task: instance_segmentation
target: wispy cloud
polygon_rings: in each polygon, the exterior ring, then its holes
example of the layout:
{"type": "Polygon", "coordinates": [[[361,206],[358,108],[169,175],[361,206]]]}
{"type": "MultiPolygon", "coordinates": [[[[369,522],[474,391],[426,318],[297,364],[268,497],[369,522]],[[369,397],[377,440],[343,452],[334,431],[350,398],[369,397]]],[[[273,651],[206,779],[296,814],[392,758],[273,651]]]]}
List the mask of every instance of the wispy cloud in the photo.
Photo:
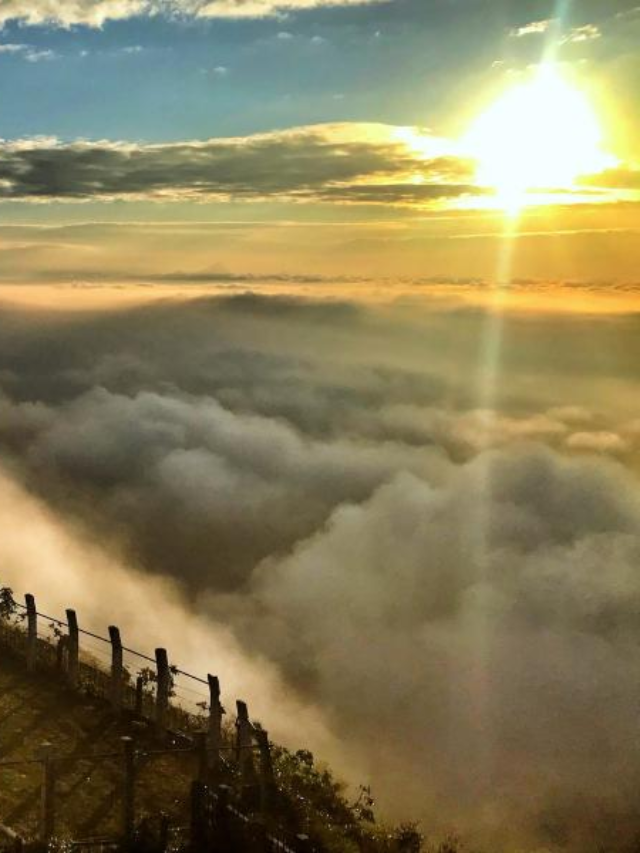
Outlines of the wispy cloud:
{"type": "Polygon", "coordinates": [[[525,25],[512,29],[510,34],[514,37],[519,38],[531,35],[537,35],[546,33],[553,23],[553,19],[546,19],[531,22],[525,25]]]}
{"type": "MultiPolygon", "coordinates": [[[[583,25],[571,28],[558,38],[561,44],[582,42],[589,41],[599,38],[601,34],[599,27],[592,23],[588,23],[583,25]]],[[[539,35],[543,35],[550,31],[554,26],[558,26],[559,22],[557,19],[551,18],[549,19],[537,20],[512,29],[509,34],[515,38],[520,38],[539,35]]]]}
{"type": "Polygon", "coordinates": [[[576,43],[595,40],[601,37],[601,31],[595,24],[587,24],[582,26],[571,29],[562,40],[563,43],[576,43]]]}
{"type": "Polygon", "coordinates": [[[46,61],[55,59],[59,56],[55,51],[48,49],[39,49],[27,44],[19,43],[6,43],[0,45],[0,54],[19,56],[25,60],[34,63],[42,61],[46,61]]]}
{"type": "Polygon", "coordinates": [[[28,50],[29,46],[25,44],[17,43],[6,43],[4,44],[0,44],[0,54],[14,54],[21,53],[28,50]]]}
{"type": "Polygon", "coordinates": [[[30,50],[25,55],[25,59],[29,62],[35,63],[45,61],[50,61],[58,58],[58,54],[54,51],[49,49],[43,50],[30,50]]]}

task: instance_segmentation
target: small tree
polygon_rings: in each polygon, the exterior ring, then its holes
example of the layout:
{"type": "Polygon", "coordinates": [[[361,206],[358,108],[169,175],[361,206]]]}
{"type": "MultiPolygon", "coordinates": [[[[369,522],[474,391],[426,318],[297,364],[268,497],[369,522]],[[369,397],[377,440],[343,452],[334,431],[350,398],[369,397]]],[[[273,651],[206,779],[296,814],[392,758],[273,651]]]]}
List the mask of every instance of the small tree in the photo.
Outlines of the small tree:
{"type": "Polygon", "coordinates": [[[13,595],[13,590],[8,587],[0,587],[0,619],[10,620],[16,616],[18,608],[13,595]]]}

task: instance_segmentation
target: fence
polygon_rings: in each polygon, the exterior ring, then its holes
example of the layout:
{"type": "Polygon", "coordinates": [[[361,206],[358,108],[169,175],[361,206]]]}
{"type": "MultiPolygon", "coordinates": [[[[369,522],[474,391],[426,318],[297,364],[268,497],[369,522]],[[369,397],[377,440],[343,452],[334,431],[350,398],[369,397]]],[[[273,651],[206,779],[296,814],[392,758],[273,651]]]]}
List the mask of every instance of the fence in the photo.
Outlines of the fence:
{"type": "MultiPolygon", "coordinates": [[[[166,649],[157,648],[154,658],[123,645],[119,628],[110,625],[107,638],[81,628],[75,610],[68,609],[65,621],[38,611],[33,595],[26,595],[22,606],[3,589],[0,610],[0,646],[33,675],[52,674],[71,694],[89,697],[103,705],[112,719],[129,722],[131,734],[120,737],[117,750],[62,755],[53,743],[45,742],[32,760],[0,761],[0,773],[23,772],[26,766],[39,765],[39,817],[35,840],[45,850],[64,821],[69,793],[102,772],[113,790],[107,804],[112,832],[102,837],[74,838],[67,849],[96,853],[111,850],[186,850],[219,853],[279,853],[309,853],[309,838],[291,834],[277,826],[271,807],[276,789],[268,733],[251,722],[246,702],[237,700],[235,729],[224,728],[219,679],[210,673],[205,680],[171,665],[166,649]],[[183,786],[179,797],[171,788],[172,813],[161,813],[157,806],[142,816],[138,807],[142,792],[150,785],[159,762],[163,767],[160,776],[183,786]]],[[[0,824],[0,849],[24,850],[28,843],[13,830],[0,824]]]]}
{"type": "Polygon", "coordinates": [[[154,658],[123,645],[119,628],[110,625],[107,638],[81,628],[75,610],[66,610],[66,621],[37,611],[33,595],[25,595],[26,605],[13,602],[26,624],[26,631],[15,631],[16,625],[5,621],[0,629],[4,631],[4,641],[25,658],[28,671],[45,670],[61,672],[72,689],[102,697],[109,701],[114,712],[131,711],[143,718],[153,720],[158,737],[163,737],[170,731],[181,733],[202,730],[204,712],[208,710],[210,729],[219,727],[222,713],[218,679],[210,674],[206,680],[169,664],[166,649],[156,649],[154,658]],[[41,636],[43,622],[47,634],[41,636]]]}

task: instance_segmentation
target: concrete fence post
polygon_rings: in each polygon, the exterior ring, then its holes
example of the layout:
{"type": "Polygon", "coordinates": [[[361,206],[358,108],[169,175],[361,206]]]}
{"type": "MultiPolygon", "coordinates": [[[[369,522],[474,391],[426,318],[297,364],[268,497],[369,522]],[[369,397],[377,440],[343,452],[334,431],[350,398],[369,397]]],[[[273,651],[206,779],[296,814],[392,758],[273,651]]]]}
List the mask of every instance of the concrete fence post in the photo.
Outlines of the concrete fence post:
{"type": "Polygon", "coordinates": [[[216,806],[215,825],[216,838],[215,850],[226,851],[233,849],[233,841],[231,827],[231,818],[229,810],[230,798],[230,788],[225,785],[220,785],[217,790],[216,806]]]}
{"type": "Polygon", "coordinates": [[[263,815],[267,814],[270,810],[272,802],[272,797],[275,786],[275,779],[271,754],[268,732],[262,729],[254,729],[254,735],[258,744],[260,760],[260,807],[263,815]]]}
{"type": "Polygon", "coordinates": [[[222,744],[222,718],[225,712],[220,700],[220,690],[219,679],[215,676],[208,674],[209,696],[209,723],[208,736],[209,766],[214,775],[219,771],[220,763],[220,751],[222,744]]]}
{"type": "Polygon", "coordinates": [[[171,676],[166,649],[158,648],[155,652],[157,675],[156,696],[155,723],[156,734],[161,739],[165,739],[167,731],[167,722],[171,689],[171,676]]]}
{"type": "Polygon", "coordinates": [[[66,614],[68,626],[67,665],[67,680],[72,689],[76,689],[78,685],[79,645],[79,632],[77,616],[75,610],[67,609],[66,614]]]}
{"type": "Polygon", "coordinates": [[[207,788],[202,780],[193,780],[191,787],[191,837],[190,850],[194,853],[198,853],[207,849],[209,840],[208,835],[206,802],[207,792],[207,788]]]}
{"type": "Polygon", "coordinates": [[[209,772],[207,734],[206,732],[196,732],[194,738],[194,745],[197,761],[197,780],[204,784],[208,783],[209,772]]]}
{"type": "Polygon", "coordinates": [[[237,759],[241,772],[243,784],[252,784],[255,780],[255,771],[253,761],[253,727],[250,721],[247,704],[239,699],[236,703],[237,710],[236,729],[236,751],[237,759]]]}
{"type": "Polygon", "coordinates": [[[111,643],[111,655],[112,653],[111,668],[110,699],[112,710],[116,715],[120,714],[122,708],[123,686],[123,650],[120,632],[116,626],[109,626],[108,630],[111,643]]]}
{"type": "Polygon", "coordinates": [[[122,829],[125,845],[130,845],[133,839],[135,828],[135,744],[133,738],[125,736],[121,738],[123,749],[122,780],[122,829]]]}
{"type": "Polygon", "coordinates": [[[37,665],[37,610],[34,596],[26,593],[25,598],[27,618],[27,668],[28,672],[34,672],[37,665]]]}
{"type": "Polygon", "coordinates": [[[44,845],[48,845],[54,834],[55,828],[55,768],[52,754],[53,746],[49,741],[41,744],[39,756],[42,763],[41,803],[40,826],[40,839],[44,845]]]}

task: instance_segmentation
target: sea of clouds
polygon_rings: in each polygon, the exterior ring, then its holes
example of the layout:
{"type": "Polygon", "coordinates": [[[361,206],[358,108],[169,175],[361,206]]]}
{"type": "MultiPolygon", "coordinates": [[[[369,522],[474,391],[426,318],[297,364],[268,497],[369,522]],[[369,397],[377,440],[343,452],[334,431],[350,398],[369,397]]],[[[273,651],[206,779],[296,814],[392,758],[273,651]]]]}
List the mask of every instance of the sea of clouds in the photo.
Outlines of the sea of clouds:
{"type": "Polygon", "coordinates": [[[56,608],[77,605],[82,622],[98,628],[118,619],[130,642],[147,647],[166,642],[181,666],[220,673],[228,702],[244,694],[273,735],[329,759],[350,782],[371,782],[385,814],[421,818],[426,832],[458,831],[484,849],[631,851],[638,837],[640,649],[640,423],[635,412],[640,341],[636,316],[510,314],[500,321],[488,310],[418,296],[379,304],[231,291],[217,298],[170,298],[113,310],[44,312],[5,303],[0,310],[0,560],[4,581],[56,608]]]}

